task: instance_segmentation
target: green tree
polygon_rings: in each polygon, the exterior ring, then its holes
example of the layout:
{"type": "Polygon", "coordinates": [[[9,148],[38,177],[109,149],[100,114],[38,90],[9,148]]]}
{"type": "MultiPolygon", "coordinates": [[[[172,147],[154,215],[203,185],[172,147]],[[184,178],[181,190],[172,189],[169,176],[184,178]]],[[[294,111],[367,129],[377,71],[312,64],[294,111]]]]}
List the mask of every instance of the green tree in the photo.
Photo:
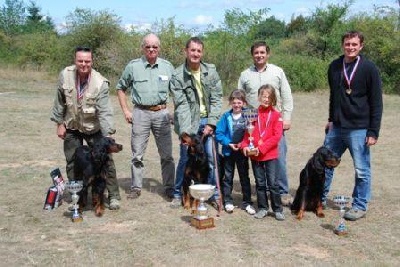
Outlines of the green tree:
{"type": "Polygon", "coordinates": [[[5,0],[5,4],[1,7],[0,12],[0,28],[6,35],[10,36],[18,34],[22,32],[22,27],[25,21],[25,8],[24,4],[22,0],[5,0]]]}
{"type": "Polygon", "coordinates": [[[241,71],[251,63],[251,58],[249,52],[251,44],[257,39],[258,27],[265,21],[269,8],[261,9],[257,11],[250,11],[246,13],[236,8],[230,10],[226,10],[223,23],[218,28],[210,27],[204,34],[204,38],[206,45],[205,52],[206,50],[205,59],[212,63],[216,64],[219,73],[224,86],[224,92],[227,94],[237,87],[237,80],[241,71]]]}
{"type": "Polygon", "coordinates": [[[24,25],[24,32],[28,33],[43,32],[55,31],[54,23],[52,21],[51,17],[42,15],[41,12],[41,8],[34,3],[36,2],[30,1],[30,5],[27,8],[28,14],[26,17],[24,25]]]}
{"type": "Polygon", "coordinates": [[[104,54],[107,50],[107,48],[112,47],[114,43],[119,41],[125,33],[120,25],[121,22],[119,17],[113,13],[107,10],[94,11],[89,9],[76,8],[74,11],[67,16],[66,21],[67,25],[66,30],[62,37],[64,45],[61,50],[65,58],[62,60],[64,63],[72,61],[73,56],[72,50],[77,46],[86,46],[91,48],[96,59],[94,63],[95,68],[105,74],[114,73],[114,67],[111,65],[118,59],[114,58],[106,58],[110,56],[117,57],[119,55],[104,54]]]}
{"type": "Polygon", "coordinates": [[[254,26],[253,33],[254,31],[254,39],[264,40],[267,39],[281,39],[285,37],[286,33],[286,26],[284,21],[279,20],[274,17],[276,16],[270,16],[254,26]]]}
{"type": "Polygon", "coordinates": [[[291,21],[287,24],[286,29],[286,36],[290,37],[292,36],[303,35],[307,33],[308,29],[308,19],[302,15],[300,15],[296,17],[292,16],[291,19],[291,21]]]}
{"type": "Polygon", "coordinates": [[[396,10],[385,7],[376,7],[373,14],[362,13],[354,17],[349,21],[349,25],[353,28],[363,32],[365,39],[365,44],[362,52],[378,66],[383,78],[384,91],[388,93],[395,93],[400,94],[400,33],[397,29],[398,17],[396,10]]]}

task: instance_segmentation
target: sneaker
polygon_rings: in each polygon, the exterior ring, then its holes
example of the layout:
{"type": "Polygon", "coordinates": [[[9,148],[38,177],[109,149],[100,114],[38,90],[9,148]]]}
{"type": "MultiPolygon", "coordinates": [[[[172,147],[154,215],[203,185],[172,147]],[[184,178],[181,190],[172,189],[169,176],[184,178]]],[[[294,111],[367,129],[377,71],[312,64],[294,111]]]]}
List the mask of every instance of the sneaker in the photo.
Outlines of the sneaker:
{"type": "Polygon", "coordinates": [[[134,199],[138,198],[141,194],[141,190],[140,188],[134,187],[133,189],[132,187],[127,197],[129,199],[134,199]]]}
{"type": "Polygon", "coordinates": [[[285,220],[285,216],[284,216],[283,212],[275,212],[275,219],[279,221],[281,221],[285,220]]]}
{"type": "Polygon", "coordinates": [[[353,208],[344,213],[344,218],[347,220],[351,221],[355,221],[366,216],[366,211],[355,209],[353,208]]]}
{"type": "Polygon", "coordinates": [[[171,202],[170,205],[171,208],[178,208],[182,206],[182,201],[180,197],[174,197],[171,202]]]}
{"type": "Polygon", "coordinates": [[[253,215],[256,213],[256,212],[253,206],[251,205],[247,205],[245,209],[248,214],[253,215]]]}
{"type": "Polygon", "coordinates": [[[267,216],[268,213],[267,210],[263,209],[260,209],[254,216],[254,218],[259,219],[261,219],[267,216]]]}
{"type": "Polygon", "coordinates": [[[234,209],[234,205],[230,203],[229,203],[225,205],[225,211],[228,213],[232,213],[234,209]]]}
{"type": "Polygon", "coordinates": [[[116,210],[120,209],[120,203],[118,199],[114,198],[110,199],[109,205],[109,209],[112,210],[116,210]]]}
{"type": "Polygon", "coordinates": [[[293,201],[293,199],[291,195],[289,194],[282,194],[281,197],[281,201],[283,206],[289,206],[287,207],[291,206],[291,205],[293,201]]]}

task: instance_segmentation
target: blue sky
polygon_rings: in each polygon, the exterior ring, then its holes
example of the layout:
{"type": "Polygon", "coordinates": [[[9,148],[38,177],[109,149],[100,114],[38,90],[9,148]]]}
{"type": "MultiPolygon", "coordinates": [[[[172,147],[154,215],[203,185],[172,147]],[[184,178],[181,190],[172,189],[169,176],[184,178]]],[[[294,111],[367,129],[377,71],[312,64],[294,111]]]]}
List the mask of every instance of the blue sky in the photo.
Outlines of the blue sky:
{"type": "MultiPolygon", "coordinates": [[[[272,15],[281,20],[289,21],[292,15],[307,15],[314,11],[316,7],[326,7],[328,4],[344,2],[339,0],[202,0],[200,1],[192,0],[86,0],[34,0],[41,9],[42,14],[51,16],[57,25],[63,24],[66,16],[77,8],[88,8],[94,10],[109,10],[121,17],[123,25],[132,25],[140,28],[147,27],[153,23],[160,20],[175,17],[175,23],[184,25],[187,28],[202,28],[209,24],[217,26],[223,21],[225,10],[235,8],[239,8],[248,14],[248,10],[255,11],[266,7],[270,8],[269,15],[272,15]]],[[[380,6],[387,6],[398,8],[397,0],[355,0],[350,10],[354,13],[373,10],[374,4],[380,6]]],[[[5,0],[0,0],[0,6],[4,5],[5,0]]],[[[30,0],[24,0],[27,4],[30,0]]]]}

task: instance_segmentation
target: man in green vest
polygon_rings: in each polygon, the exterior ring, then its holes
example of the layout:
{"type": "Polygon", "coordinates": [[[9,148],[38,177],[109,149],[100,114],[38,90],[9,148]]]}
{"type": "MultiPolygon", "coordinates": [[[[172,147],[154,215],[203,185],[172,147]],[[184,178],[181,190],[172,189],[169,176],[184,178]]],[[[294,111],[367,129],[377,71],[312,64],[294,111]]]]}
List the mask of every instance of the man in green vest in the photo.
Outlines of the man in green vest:
{"type": "MultiPolygon", "coordinates": [[[[73,156],[77,147],[83,146],[83,139],[90,147],[104,136],[111,137],[115,132],[113,117],[113,112],[109,96],[109,81],[98,72],[92,69],[92,52],[90,48],[84,47],[77,47],[75,50],[75,64],[67,67],[61,71],[59,76],[56,95],[51,113],[50,119],[57,124],[56,129],[57,136],[63,140],[64,144],[64,152],[67,164],[66,167],[67,176],[69,180],[74,180],[74,163],[73,156]]],[[[115,165],[111,155],[110,155],[107,177],[107,186],[109,201],[109,207],[112,211],[120,208],[120,197],[115,165]]]]}

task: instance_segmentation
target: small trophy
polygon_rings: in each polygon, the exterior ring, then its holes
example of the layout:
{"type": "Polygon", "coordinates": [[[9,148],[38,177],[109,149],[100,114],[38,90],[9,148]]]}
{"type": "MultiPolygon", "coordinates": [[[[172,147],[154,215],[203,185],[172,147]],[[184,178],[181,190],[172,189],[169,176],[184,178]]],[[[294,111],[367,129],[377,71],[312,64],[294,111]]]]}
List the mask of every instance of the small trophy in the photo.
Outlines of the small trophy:
{"type": "Polygon", "coordinates": [[[247,127],[246,127],[249,134],[249,147],[250,151],[248,152],[248,156],[252,156],[257,154],[256,153],[255,147],[253,143],[253,139],[252,134],[254,130],[254,123],[257,119],[258,117],[258,113],[257,109],[245,109],[242,114],[245,119],[246,119],[247,123],[247,127]]]}
{"type": "Polygon", "coordinates": [[[83,219],[81,215],[79,214],[78,209],[78,204],[79,196],[77,193],[81,191],[83,187],[83,181],[79,181],[71,180],[66,183],[65,187],[72,196],[71,197],[71,198],[73,204],[73,208],[74,210],[71,218],[73,222],[81,222],[83,219]]]}
{"type": "Polygon", "coordinates": [[[348,233],[347,228],[345,225],[345,221],[343,217],[345,212],[345,208],[348,203],[349,203],[350,199],[350,197],[342,196],[344,195],[338,195],[340,196],[336,196],[333,198],[333,202],[340,208],[339,213],[340,219],[338,224],[334,231],[334,233],[340,236],[347,235],[348,233]]]}
{"type": "Polygon", "coordinates": [[[195,215],[191,219],[191,225],[196,227],[198,229],[203,229],[215,227],[213,218],[208,216],[207,208],[204,202],[208,199],[213,195],[215,190],[215,186],[207,184],[197,184],[189,186],[190,193],[194,198],[199,200],[200,202],[195,215]]]}

